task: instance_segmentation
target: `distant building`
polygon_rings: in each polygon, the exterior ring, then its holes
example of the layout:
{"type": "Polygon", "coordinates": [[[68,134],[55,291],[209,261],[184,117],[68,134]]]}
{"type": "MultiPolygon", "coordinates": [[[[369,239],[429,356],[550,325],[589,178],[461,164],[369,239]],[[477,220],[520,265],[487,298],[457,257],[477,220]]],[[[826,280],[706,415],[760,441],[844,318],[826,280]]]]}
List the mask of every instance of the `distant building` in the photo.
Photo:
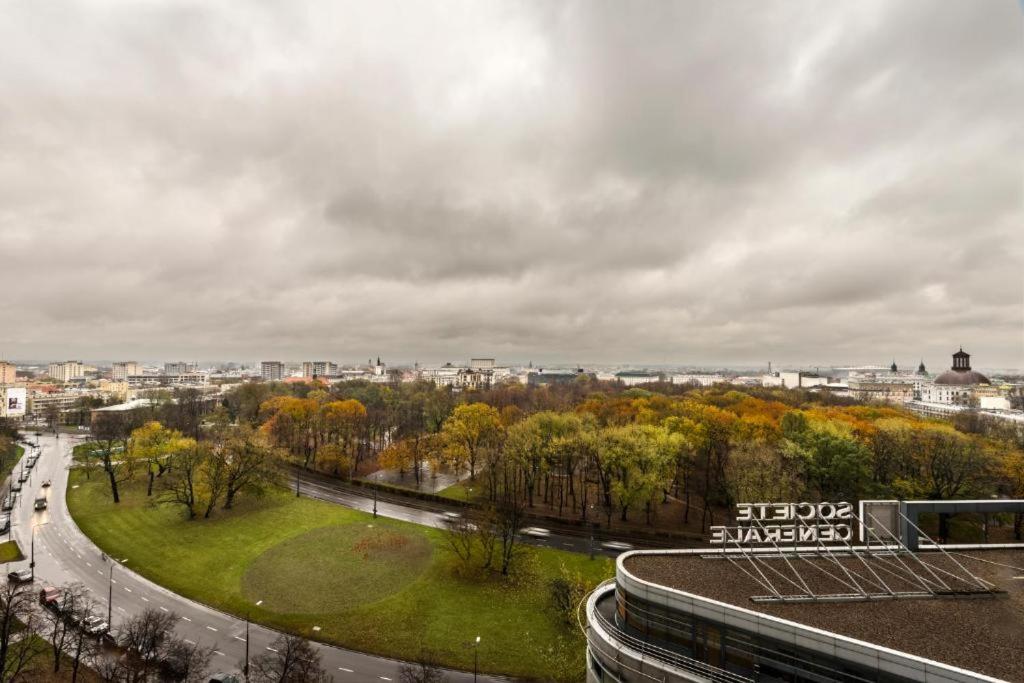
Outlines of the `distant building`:
{"type": "Polygon", "coordinates": [[[815,373],[799,371],[783,371],[775,373],[770,373],[762,376],[762,387],[780,387],[792,389],[801,388],[809,388],[828,384],[828,378],[815,373]]]}
{"type": "Polygon", "coordinates": [[[486,370],[495,368],[495,358],[474,358],[470,360],[469,368],[476,370],[486,370]]]}
{"type": "Polygon", "coordinates": [[[12,363],[5,361],[0,361],[0,385],[12,384],[16,382],[16,366],[12,363]]]}
{"type": "Polygon", "coordinates": [[[329,361],[306,361],[302,363],[302,375],[304,378],[325,377],[332,377],[338,374],[338,365],[329,361]]]}
{"type": "Polygon", "coordinates": [[[55,380],[62,382],[68,382],[75,378],[84,377],[84,365],[79,361],[70,361],[50,363],[47,368],[47,375],[55,380]]]}
{"type": "Polygon", "coordinates": [[[526,377],[526,385],[538,385],[567,383],[575,381],[580,377],[587,376],[583,368],[578,368],[573,371],[545,371],[543,368],[536,371],[527,372],[526,377]]]}
{"type": "Polygon", "coordinates": [[[126,361],[122,362],[114,362],[112,368],[112,376],[114,381],[122,382],[127,380],[129,376],[142,374],[142,370],[140,364],[135,361],[126,361]]]}
{"type": "Polygon", "coordinates": [[[614,378],[627,386],[635,386],[644,384],[660,382],[664,380],[664,375],[660,373],[645,371],[622,371],[615,374],[614,378]]]}
{"type": "Polygon", "coordinates": [[[172,362],[164,364],[164,375],[183,375],[194,371],[195,366],[186,362],[172,362]]]}
{"type": "Polygon", "coordinates": [[[139,389],[173,387],[202,387],[208,384],[208,374],[199,372],[188,372],[179,374],[141,375],[128,376],[125,381],[130,389],[139,389]]]}
{"type": "Polygon", "coordinates": [[[675,374],[670,377],[671,383],[675,384],[708,387],[712,386],[716,384],[728,381],[724,376],[715,374],[675,374]]]}
{"type": "Polygon", "coordinates": [[[927,403],[962,405],[973,405],[979,395],[991,393],[985,389],[991,387],[991,382],[987,377],[971,369],[970,362],[970,355],[961,348],[953,356],[953,364],[950,369],[937,377],[932,384],[923,386],[920,393],[921,400],[927,403]]]}
{"type": "Polygon", "coordinates": [[[282,380],[284,373],[284,366],[282,362],[278,361],[262,361],[260,365],[260,374],[263,380],[268,381],[278,381],[282,380]]]}

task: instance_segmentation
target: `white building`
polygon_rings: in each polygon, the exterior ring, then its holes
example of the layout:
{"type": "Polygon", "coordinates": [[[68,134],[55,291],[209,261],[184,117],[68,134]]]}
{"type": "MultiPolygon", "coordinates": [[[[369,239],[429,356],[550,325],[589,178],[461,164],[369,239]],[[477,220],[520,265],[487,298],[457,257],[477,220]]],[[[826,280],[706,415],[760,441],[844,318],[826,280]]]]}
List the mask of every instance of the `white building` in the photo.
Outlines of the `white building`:
{"type": "Polygon", "coordinates": [[[75,378],[84,377],[84,365],[79,361],[68,360],[70,361],[50,363],[47,368],[47,375],[55,380],[62,382],[68,382],[75,378]]]}
{"type": "Polygon", "coordinates": [[[338,374],[338,365],[329,361],[306,361],[302,363],[302,375],[304,378],[323,377],[332,377],[338,374]]]}
{"type": "Polygon", "coordinates": [[[142,369],[139,363],[135,361],[125,361],[123,362],[117,362],[113,363],[112,372],[112,376],[115,381],[121,382],[126,381],[130,375],[142,375],[142,369]]]}
{"type": "Polygon", "coordinates": [[[710,387],[716,384],[729,381],[724,376],[715,374],[675,374],[670,377],[671,384],[700,386],[703,387],[710,387]]]}

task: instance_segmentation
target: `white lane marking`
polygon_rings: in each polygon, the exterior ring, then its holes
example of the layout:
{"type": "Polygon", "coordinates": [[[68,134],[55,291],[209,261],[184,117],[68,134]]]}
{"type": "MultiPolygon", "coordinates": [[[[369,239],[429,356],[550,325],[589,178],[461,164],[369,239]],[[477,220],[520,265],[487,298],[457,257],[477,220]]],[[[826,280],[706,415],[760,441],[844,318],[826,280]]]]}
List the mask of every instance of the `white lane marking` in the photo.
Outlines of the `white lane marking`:
{"type": "Polygon", "coordinates": [[[392,679],[388,677],[383,676],[379,676],[380,679],[386,681],[391,681],[392,679]]]}
{"type": "Polygon", "coordinates": [[[149,599],[143,596],[141,599],[146,602],[149,602],[149,599]]]}
{"type": "Polygon", "coordinates": [[[191,622],[192,620],[186,616],[182,616],[181,619],[191,622]]]}
{"type": "Polygon", "coordinates": [[[125,587],[125,591],[130,593],[133,592],[132,589],[125,587]]]}
{"type": "Polygon", "coordinates": [[[266,649],[273,652],[277,653],[278,651],[278,650],[269,646],[266,646],[266,649]]]}
{"type": "Polygon", "coordinates": [[[220,656],[224,656],[226,655],[222,652],[217,650],[214,650],[214,654],[216,654],[220,656]]]}
{"type": "Polygon", "coordinates": [[[196,644],[195,641],[190,640],[188,639],[184,639],[184,643],[185,642],[192,645],[196,644]]]}
{"type": "Polygon", "coordinates": [[[97,573],[101,575],[104,573],[100,570],[97,570],[97,573]]]}
{"type": "Polygon", "coordinates": [[[350,673],[351,673],[355,672],[351,669],[343,667],[338,667],[339,670],[350,673]]]}
{"type": "Polygon", "coordinates": [[[117,580],[115,580],[111,579],[111,583],[116,584],[118,583],[117,580]]]}
{"type": "Polygon", "coordinates": [[[237,640],[245,642],[244,641],[246,640],[242,637],[237,635],[233,637],[237,640]]]}
{"type": "Polygon", "coordinates": [[[166,607],[162,606],[158,607],[164,612],[169,612],[169,611],[166,607]]]}
{"type": "Polygon", "coordinates": [[[215,628],[211,626],[207,625],[205,628],[212,631],[217,632],[218,629],[215,628]]]}

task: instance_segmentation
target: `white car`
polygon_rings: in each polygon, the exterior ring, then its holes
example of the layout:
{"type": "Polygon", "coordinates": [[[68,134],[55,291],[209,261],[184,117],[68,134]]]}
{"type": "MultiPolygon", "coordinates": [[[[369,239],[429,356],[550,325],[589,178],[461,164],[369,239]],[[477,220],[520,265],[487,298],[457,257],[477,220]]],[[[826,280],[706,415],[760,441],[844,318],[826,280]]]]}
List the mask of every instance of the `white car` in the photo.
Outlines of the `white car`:
{"type": "Polygon", "coordinates": [[[622,552],[626,551],[633,550],[634,546],[628,543],[620,541],[608,541],[601,543],[601,548],[608,550],[618,551],[622,552]]]}
{"type": "Polygon", "coordinates": [[[538,527],[527,527],[520,530],[521,534],[535,538],[546,538],[550,537],[551,533],[549,530],[538,527]]]}

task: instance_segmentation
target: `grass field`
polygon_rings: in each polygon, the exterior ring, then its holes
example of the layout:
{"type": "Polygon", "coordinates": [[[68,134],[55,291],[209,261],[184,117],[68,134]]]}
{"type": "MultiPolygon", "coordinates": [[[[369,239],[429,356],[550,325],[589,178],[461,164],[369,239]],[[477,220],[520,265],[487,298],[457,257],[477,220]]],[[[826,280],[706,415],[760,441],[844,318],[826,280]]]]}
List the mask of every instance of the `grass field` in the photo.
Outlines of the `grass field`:
{"type": "Polygon", "coordinates": [[[22,456],[24,452],[24,447],[19,445],[14,445],[9,453],[3,454],[3,459],[0,459],[0,484],[9,475],[14,466],[22,456]]]}
{"type": "Polygon", "coordinates": [[[471,486],[466,482],[460,482],[438,491],[437,495],[446,498],[457,501],[468,502],[477,497],[478,493],[477,491],[470,492],[471,486]]]}
{"type": "Polygon", "coordinates": [[[21,552],[19,545],[16,541],[8,541],[6,542],[0,543],[0,563],[4,563],[23,560],[24,556],[21,552]]]}
{"type": "Polygon", "coordinates": [[[110,555],[129,558],[126,565],[177,592],[238,615],[249,614],[255,621],[347,647],[399,658],[413,658],[424,648],[436,654],[447,667],[472,668],[473,656],[467,644],[480,635],[480,670],[536,679],[581,680],[584,674],[583,640],[559,622],[548,606],[547,584],[563,566],[596,582],[613,575],[612,562],[549,549],[529,549],[521,562],[523,569],[515,578],[457,579],[441,531],[382,518],[279,491],[260,499],[242,499],[235,509],[204,521],[186,521],[178,508],[147,505],[141,482],[125,487],[121,506],[113,506],[103,480],[75,470],[71,482],[80,488],[68,490],[69,508],[80,528],[110,555]]]}

